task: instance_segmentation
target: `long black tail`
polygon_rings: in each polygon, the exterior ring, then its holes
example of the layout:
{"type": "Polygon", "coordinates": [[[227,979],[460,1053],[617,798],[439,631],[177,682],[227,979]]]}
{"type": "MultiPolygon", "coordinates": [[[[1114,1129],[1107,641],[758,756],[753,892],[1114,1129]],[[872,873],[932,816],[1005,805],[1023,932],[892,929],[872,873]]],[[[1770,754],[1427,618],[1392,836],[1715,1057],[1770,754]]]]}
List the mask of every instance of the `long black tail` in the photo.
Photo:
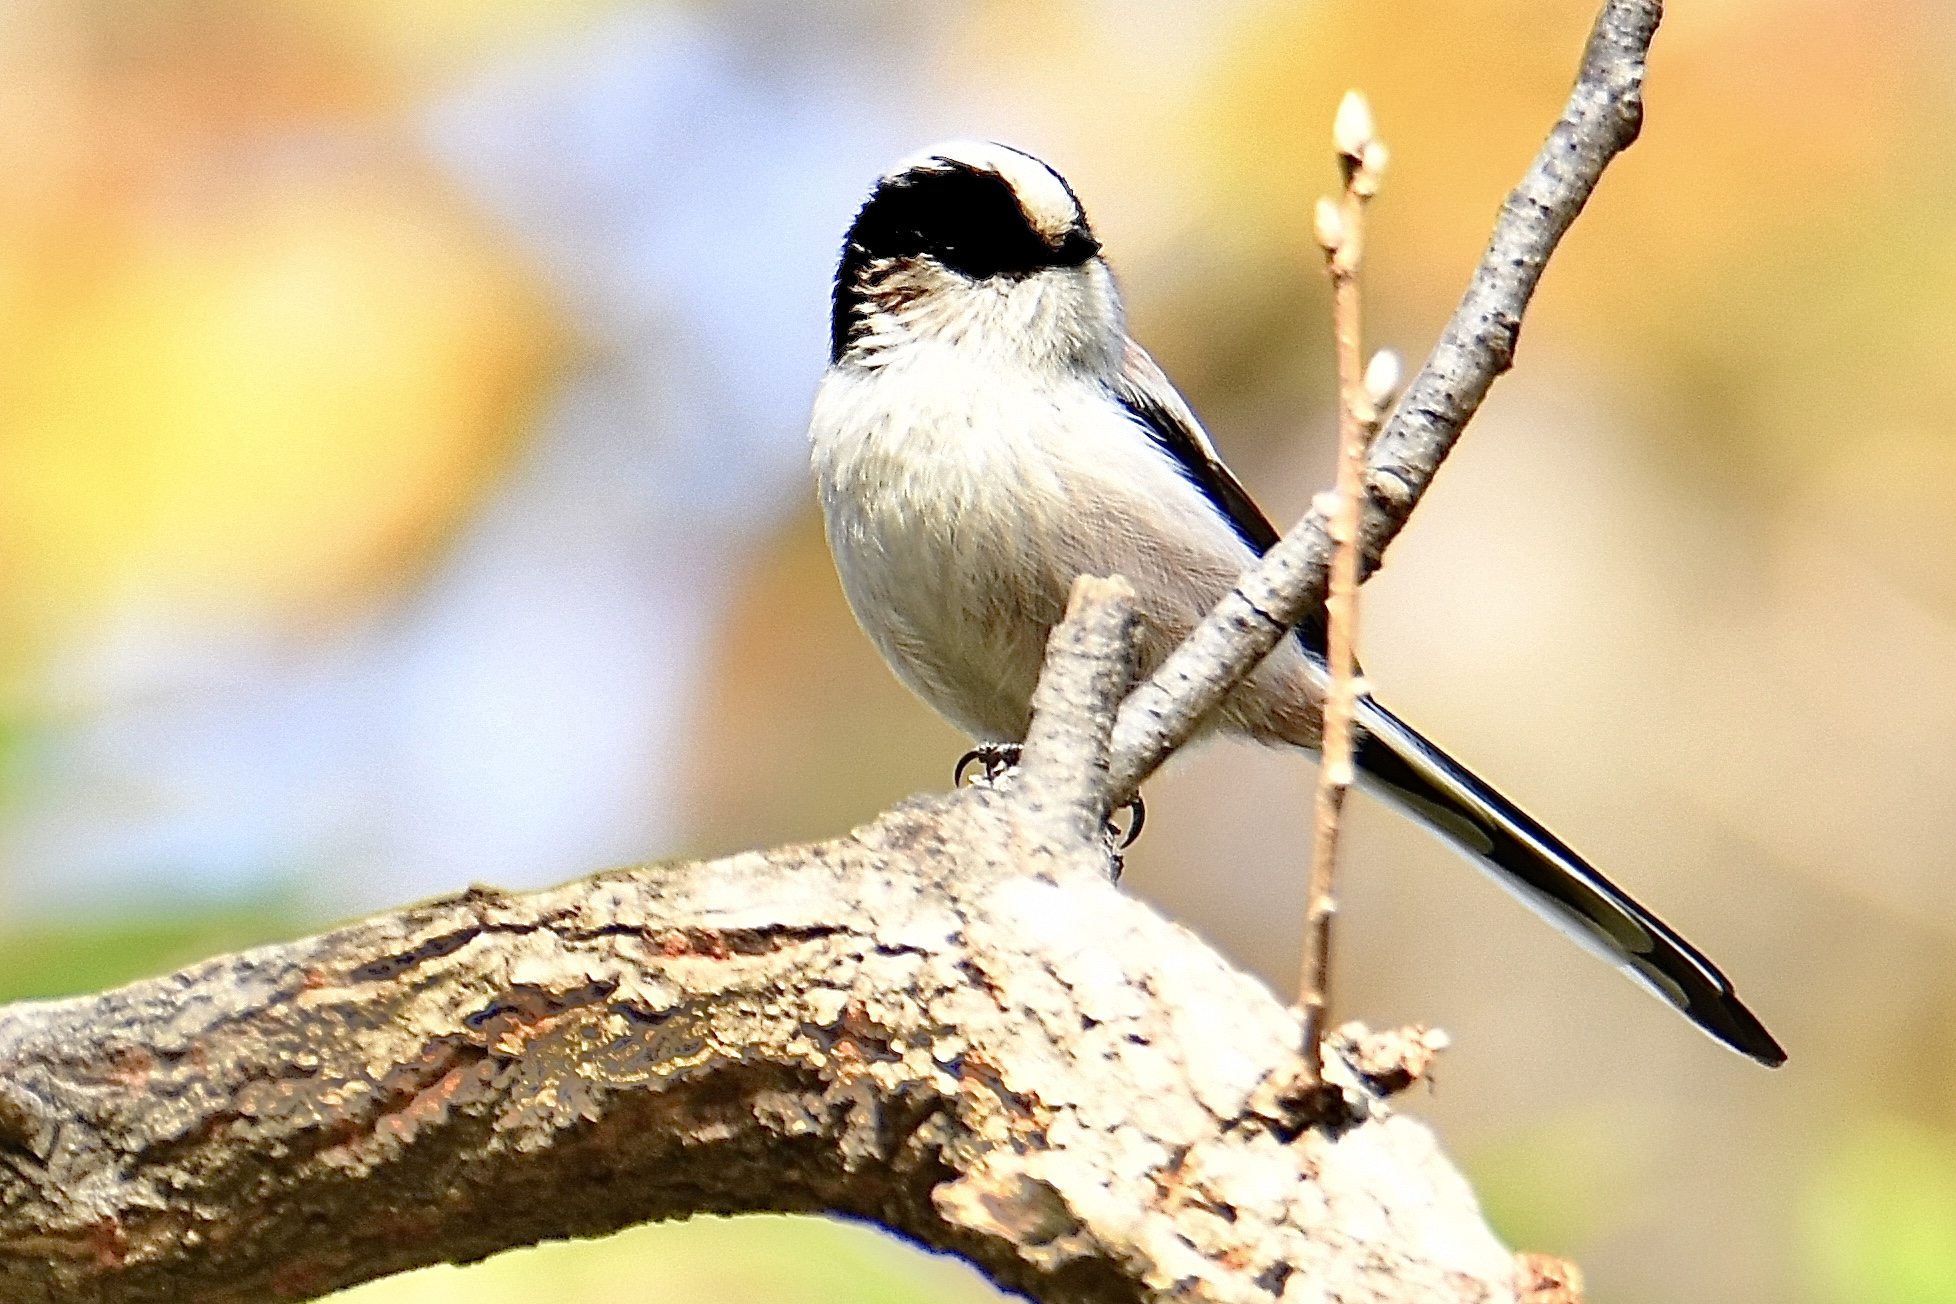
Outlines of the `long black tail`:
{"type": "Polygon", "coordinates": [[[1370,698],[1361,698],[1357,709],[1358,739],[1356,761],[1362,785],[1434,828],[1551,924],[1674,1006],[1715,1039],[1771,1068],[1784,1063],[1786,1053],[1737,997],[1730,982],[1695,948],[1603,877],[1550,832],[1370,698]]]}

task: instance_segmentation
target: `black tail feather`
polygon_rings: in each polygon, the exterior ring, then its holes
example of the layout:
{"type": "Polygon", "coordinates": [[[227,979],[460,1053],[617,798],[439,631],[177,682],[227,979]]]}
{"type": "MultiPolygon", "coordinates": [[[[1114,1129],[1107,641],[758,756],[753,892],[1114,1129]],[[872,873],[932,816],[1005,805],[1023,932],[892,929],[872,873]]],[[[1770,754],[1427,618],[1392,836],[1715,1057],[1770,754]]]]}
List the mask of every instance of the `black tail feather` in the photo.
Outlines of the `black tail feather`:
{"type": "Polygon", "coordinates": [[[1784,1063],[1785,1052],[1738,998],[1724,974],[1685,940],[1607,880],[1554,835],[1370,698],[1359,701],[1356,761],[1362,784],[1438,831],[1544,918],[1669,1002],[1715,1039],[1769,1067],[1784,1063]]]}

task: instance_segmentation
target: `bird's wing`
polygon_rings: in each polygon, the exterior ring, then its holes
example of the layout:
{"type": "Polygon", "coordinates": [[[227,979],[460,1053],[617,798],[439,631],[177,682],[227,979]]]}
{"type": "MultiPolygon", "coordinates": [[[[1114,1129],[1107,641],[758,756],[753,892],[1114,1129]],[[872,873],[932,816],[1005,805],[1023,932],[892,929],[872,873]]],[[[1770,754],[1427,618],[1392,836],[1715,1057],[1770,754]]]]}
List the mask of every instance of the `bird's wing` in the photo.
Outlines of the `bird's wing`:
{"type": "MultiPolygon", "coordinates": [[[[1127,339],[1121,371],[1114,384],[1114,397],[1153,441],[1176,462],[1184,475],[1229,522],[1239,537],[1259,556],[1276,544],[1281,536],[1223,460],[1187,403],[1147,351],[1131,339],[1127,339]]],[[[1316,614],[1301,622],[1295,632],[1308,651],[1322,657],[1325,644],[1322,614],[1316,614]]]]}
{"type": "Polygon", "coordinates": [[[1185,400],[1143,347],[1129,338],[1114,393],[1122,405],[1155,442],[1177,462],[1185,475],[1229,521],[1241,538],[1260,555],[1278,542],[1279,534],[1221,458],[1185,400]]]}

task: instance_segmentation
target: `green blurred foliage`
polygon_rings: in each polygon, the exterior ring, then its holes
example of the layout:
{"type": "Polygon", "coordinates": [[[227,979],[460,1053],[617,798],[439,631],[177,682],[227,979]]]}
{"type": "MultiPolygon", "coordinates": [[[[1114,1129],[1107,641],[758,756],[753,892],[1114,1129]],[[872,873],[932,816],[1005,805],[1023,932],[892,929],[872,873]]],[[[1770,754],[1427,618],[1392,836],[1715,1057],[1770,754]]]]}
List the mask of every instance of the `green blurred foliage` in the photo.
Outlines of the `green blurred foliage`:
{"type": "Polygon", "coordinates": [[[547,1300],[603,1300],[611,1304],[988,1304],[1003,1298],[961,1262],[909,1247],[869,1227],[825,1219],[751,1216],[736,1219],[700,1218],[683,1223],[637,1227],[601,1241],[549,1245],[508,1253],[469,1268],[437,1267],[379,1281],[335,1295],[335,1304],[524,1304],[547,1300]]]}
{"type": "Polygon", "coordinates": [[[1810,1270],[1814,1298],[1829,1304],[1943,1304],[1956,1299],[1956,1134],[1894,1117],[1874,1117],[1859,1123],[1830,1148],[1810,1178],[1804,1195],[1802,1248],[1810,1270]]]}
{"type": "Polygon", "coordinates": [[[144,977],[167,973],[204,958],[273,941],[304,930],[297,911],[279,902],[262,902],[205,913],[159,913],[150,917],[122,916],[102,921],[43,923],[22,927],[0,927],[0,1001],[60,997],[116,986],[144,977]]]}
{"type": "Polygon", "coordinates": [[[1639,1139],[1623,1126],[1623,1112],[1598,1105],[1551,1116],[1535,1125],[1484,1144],[1465,1156],[1463,1162],[1491,1226],[1508,1245],[1579,1260],[1594,1241],[1634,1217],[1636,1196],[1647,1176],[1638,1170],[1639,1139]]]}

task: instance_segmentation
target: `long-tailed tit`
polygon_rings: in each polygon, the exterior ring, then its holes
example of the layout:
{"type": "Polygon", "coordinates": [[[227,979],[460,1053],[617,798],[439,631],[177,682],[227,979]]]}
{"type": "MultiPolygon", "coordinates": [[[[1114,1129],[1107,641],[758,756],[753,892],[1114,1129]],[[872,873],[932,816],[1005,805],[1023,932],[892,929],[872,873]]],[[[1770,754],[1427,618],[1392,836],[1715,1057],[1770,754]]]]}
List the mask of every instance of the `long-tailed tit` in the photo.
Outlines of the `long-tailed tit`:
{"type": "MultiPolygon", "coordinates": [[[[1151,356],[1127,336],[1115,281],[1071,187],[1039,159],[995,143],[955,142],[916,155],[881,177],[848,232],[834,287],[830,364],[814,401],[811,454],[833,555],[854,614],[897,676],[947,719],[984,744],[1022,740],[1046,642],[1078,574],[1122,574],[1135,588],[1143,620],[1140,666],[1150,673],[1278,536],[1151,356]]],[[[1768,1066],[1785,1054],[1706,958],[1513,804],[1367,696],[1358,705],[1357,763],[1364,786],[1431,828],[1553,924],[1669,1002],[1716,1039],[1768,1066]]],[[[1305,626],[1271,653],[1219,708],[1213,727],[1270,744],[1317,749],[1324,680],[1321,626],[1305,626]]]]}

